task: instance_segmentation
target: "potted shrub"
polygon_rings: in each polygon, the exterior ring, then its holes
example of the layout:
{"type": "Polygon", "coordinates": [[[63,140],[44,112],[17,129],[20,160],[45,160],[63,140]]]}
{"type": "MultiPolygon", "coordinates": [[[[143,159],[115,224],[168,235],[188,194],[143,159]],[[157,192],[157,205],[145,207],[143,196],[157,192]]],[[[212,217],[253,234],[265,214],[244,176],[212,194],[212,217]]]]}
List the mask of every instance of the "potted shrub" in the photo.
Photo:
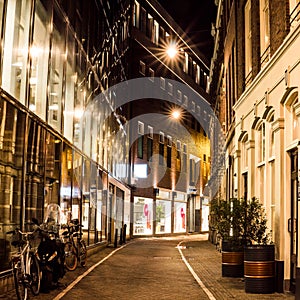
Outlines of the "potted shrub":
{"type": "Polygon", "coordinates": [[[221,236],[222,244],[221,248],[222,252],[222,277],[242,277],[244,273],[243,271],[244,261],[243,252],[243,248],[241,236],[243,221],[243,211],[241,203],[238,199],[223,200],[219,200],[215,201],[213,209],[215,216],[215,224],[218,234],[221,236]]]}
{"type": "Polygon", "coordinates": [[[244,267],[245,287],[245,291],[249,293],[273,293],[275,290],[275,248],[270,239],[270,233],[267,232],[267,218],[263,207],[257,198],[252,198],[250,201],[242,200],[244,209],[244,221],[242,237],[245,243],[244,254],[244,267]]]}

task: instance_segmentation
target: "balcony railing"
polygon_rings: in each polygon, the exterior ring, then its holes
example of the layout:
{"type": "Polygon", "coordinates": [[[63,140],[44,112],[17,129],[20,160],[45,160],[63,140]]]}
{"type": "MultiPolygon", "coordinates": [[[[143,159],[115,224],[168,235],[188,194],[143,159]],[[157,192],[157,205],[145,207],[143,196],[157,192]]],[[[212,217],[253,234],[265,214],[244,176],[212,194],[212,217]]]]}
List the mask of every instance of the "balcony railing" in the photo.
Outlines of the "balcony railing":
{"type": "Polygon", "coordinates": [[[294,9],[292,11],[290,15],[290,26],[291,28],[295,26],[297,26],[295,25],[299,22],[300,16],[300,2],[298,2],[294,9]]]}
{"type": "Polygon", "coordinates": [[[261,69],[270,59],[270,44],[265,50],[261,56],[260,59],[261,69]]]}
{"type": "Polygon", "coordinates": [[[245,80],[245,87],[247,87],[252,81],[252,70],[246,75],[245,80]]]}

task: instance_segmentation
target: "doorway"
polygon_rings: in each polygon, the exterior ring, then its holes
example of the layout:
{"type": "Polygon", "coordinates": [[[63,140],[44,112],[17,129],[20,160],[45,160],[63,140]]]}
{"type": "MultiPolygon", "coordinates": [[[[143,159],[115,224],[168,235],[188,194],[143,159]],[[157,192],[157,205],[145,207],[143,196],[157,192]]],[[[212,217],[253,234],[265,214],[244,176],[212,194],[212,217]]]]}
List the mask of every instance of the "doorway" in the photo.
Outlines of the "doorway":
{"type": "Polygon", "coordinates": [[[297,150],[290,152],[291,164],[291,213],[290,217],[288,221],[288,228],[290,235],[290,291],[295,292],[296,280],[297,254],[298,256],[297,229],[298,207],[297,195],[298,197],[298,151],[297,150]]]}

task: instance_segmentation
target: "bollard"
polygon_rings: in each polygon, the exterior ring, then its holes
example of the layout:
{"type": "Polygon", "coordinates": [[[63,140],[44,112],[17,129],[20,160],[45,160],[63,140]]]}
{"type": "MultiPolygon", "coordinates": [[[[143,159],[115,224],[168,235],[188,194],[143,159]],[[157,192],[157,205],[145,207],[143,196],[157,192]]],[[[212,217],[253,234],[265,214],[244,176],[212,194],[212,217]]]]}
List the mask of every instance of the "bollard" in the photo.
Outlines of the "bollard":
{"type": "Polygon", "coordinates": [[[114,247],[117,248],[117,244],[118,234],[118,229],[115,229],[115,234],[114,243],[114,247]]]}
{"type": "Polygon", "coordinates": [[[275,291],[278,293],[284,293],[284,261],[276,260],[275,261],[275,291]]]}
{"type": "Polygon", "coordinates": [[[120,237],[119,244],[122,245],[123,241],[123,236],[122,232],[123,234],[123,230],[121,227],[120,232],[120,237]]]}
{"type": "Polygon", "coordinates": [[[124,224],[123,229],[123,243],[126,243],[126,230],[127,226],[128,225],[124,224]]]}

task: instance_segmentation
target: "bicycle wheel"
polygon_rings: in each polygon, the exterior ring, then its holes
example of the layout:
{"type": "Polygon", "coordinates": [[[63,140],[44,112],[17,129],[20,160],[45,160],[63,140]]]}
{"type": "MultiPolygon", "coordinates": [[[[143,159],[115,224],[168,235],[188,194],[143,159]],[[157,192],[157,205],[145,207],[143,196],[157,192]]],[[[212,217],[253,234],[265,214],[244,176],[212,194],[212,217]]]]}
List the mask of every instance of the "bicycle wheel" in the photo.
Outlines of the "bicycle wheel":
{"type": "Polygon", "coordinates": [[[68,270],[71,271],[75,270],[77,266],[77,262],[78,262],[76,249],[71,242],[67,242],[64,247],[65,257],[65,265],[68,270]]]}
{"type": "Polygon", "coordinates": [[[21,267],[21,262],[19,261],[15,263],[13,263],[13,272],[14,284],[16,292],[17,298],[19,300],[26,300],[28,297],[28,289],[25,283],[24,284],[24,279],[25,275],[21,267]]]}
{"type": "Polygon", "coordinates": [[[29,258],[30,260],[30,274],[31,280],[30,285],[31,291],[34,295],[38,295],[40,290],[40,287],[41,275],[38,261],[35,255],[31,254],[29,258]]]}
{"type": "Polygon", "coordinates": [[[86,244],[84,240],[80,240],[79,249],[79,254],[80,262],[81,266],[86,266],[87,258],[87,253],[86,244]]]}

